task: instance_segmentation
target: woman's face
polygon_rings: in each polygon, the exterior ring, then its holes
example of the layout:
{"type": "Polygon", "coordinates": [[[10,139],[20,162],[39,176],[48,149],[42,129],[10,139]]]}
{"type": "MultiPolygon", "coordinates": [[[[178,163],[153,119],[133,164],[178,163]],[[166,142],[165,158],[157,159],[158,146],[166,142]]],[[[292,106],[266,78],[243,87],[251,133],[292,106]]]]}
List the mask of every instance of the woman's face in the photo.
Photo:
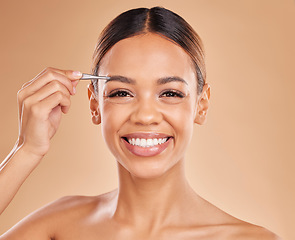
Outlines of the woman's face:
{"type": "Polygon", "coordinates": [[[146,178],[161,176],[178,163],[183,161],[186,149],[191,139],[194,122],[198,122],[199,102],[201,95],[197,95],[196,77],[192,65],[190,57],[182,48],[158,35],[149,33],[122,40],[113,46],[109,52],[103,57],[99,70],[99,75],[107,75],[112,78],[107,81],[99,81],[99,87],[98,102],[92,98],[92,109],[97,109],[100,114],[103,135],[108,146],[118,162],[131,174],[137,177],[146,178]]]}

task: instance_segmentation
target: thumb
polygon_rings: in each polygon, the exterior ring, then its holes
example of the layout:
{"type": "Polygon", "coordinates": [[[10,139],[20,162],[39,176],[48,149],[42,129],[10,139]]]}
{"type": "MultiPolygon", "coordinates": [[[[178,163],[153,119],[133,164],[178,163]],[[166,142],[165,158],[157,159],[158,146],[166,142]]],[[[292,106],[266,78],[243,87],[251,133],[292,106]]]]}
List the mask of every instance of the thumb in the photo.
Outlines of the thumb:
{"type": "Polygon", "coordinates": [[[82,77],[82,73],[79,71],[67,70],[66,69],[65,74],[69,79],[74,80],[78,80],[82,77]]]}
{"type": "Polygon", "coordinates": [[[82,76],[82,73],[79,71],[67,70],[66,72],[66,76],[70,79],[74,88],[76,88],[77,84],[78,86],[79,80],[82,76]]]}

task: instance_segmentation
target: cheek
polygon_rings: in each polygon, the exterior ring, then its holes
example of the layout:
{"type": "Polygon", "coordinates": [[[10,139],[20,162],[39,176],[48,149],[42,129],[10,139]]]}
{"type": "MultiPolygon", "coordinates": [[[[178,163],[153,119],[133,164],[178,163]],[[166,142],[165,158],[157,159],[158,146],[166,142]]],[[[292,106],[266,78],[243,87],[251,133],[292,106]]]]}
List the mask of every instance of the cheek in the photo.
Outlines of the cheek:
{"type": "Polygon", "coordinates": [[[163,111],[165,114],[165,115],[169,116],[169,119],[174,122],[180,124],[178,125],[182,125],[185,123],[189,123],[189,122],[193,123],[194,122],[195,106],[196,104],[190,99],[188,99],[186,100],[180,104],[174,104],[176,105],[171,104],[171,105],[166,104],[166,105],[162,107],[163,111]]]}
{"type": "Polygon", "coordinates": [[[187,102],[176,106],[172,106],[172,105],[168,107],[166,106],[165,110],[163,113],[167,122],[172,126],[174,130],[177,137],[178,138],[182,140],[189,141],[192,135],[193,128],[194,124],[194,113],[195,105],[191,102],[187,102]]]}
{"type": "Polygon", "coordinates": [[[101,103],[101,123],[102,131],[103,135],[106,140],[115,138],[115,134],[119,131],[121,127],[128,118],[128,108],[125,107],[119,104],[115,104],[106,102],[101,103]]]}
{"type": "Polygon", "coordinates": [[[117,114],[120,115],[117,111],[113,110],[112,106],[110,106],[107,104],[102,104],[101,107],[101,125],[102,135],[108,147],[114,156],[116,157],[117,152],[116,150],[117,146],[116,139],[118,129],[120,124],[118,120],[121,118],[116,118],[117,114]]]}

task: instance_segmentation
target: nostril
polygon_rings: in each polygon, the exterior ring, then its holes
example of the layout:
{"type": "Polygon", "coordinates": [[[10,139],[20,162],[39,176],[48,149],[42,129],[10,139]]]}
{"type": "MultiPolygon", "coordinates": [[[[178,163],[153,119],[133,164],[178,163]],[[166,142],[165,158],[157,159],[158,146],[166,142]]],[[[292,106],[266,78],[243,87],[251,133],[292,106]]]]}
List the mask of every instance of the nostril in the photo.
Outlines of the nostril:
{"type": "Polygon", "coordinates": [[[134,112],[131,116],[131,121],[139,125],[155,125],[160,123],[163,119],[162,113],[156,109],[149,107],[150,108],[142,107],[141,108],[134,112]]]}

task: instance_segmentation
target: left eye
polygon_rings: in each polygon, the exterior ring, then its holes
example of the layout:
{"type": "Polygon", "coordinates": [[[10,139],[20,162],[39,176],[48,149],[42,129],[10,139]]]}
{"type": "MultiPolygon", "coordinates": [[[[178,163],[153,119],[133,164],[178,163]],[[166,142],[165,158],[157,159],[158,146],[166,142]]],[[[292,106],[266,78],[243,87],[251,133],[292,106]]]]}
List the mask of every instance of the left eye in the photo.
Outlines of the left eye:
{"type": "Polygon", "coordinates": [[[177,91],[173,90],[174,91],[170,90],[168,91],[166,91],[161,94],[160,97],[174,97],[183,98],[186,96],[181,92],[177,91]]]}
{"type": "Polygon", "coordinates": [[[122,90],[118,90],[118,91],[111,92],[108,96],[109,98],[122,97],[131,97],[130,93],[126,91],[122,90]]]}

